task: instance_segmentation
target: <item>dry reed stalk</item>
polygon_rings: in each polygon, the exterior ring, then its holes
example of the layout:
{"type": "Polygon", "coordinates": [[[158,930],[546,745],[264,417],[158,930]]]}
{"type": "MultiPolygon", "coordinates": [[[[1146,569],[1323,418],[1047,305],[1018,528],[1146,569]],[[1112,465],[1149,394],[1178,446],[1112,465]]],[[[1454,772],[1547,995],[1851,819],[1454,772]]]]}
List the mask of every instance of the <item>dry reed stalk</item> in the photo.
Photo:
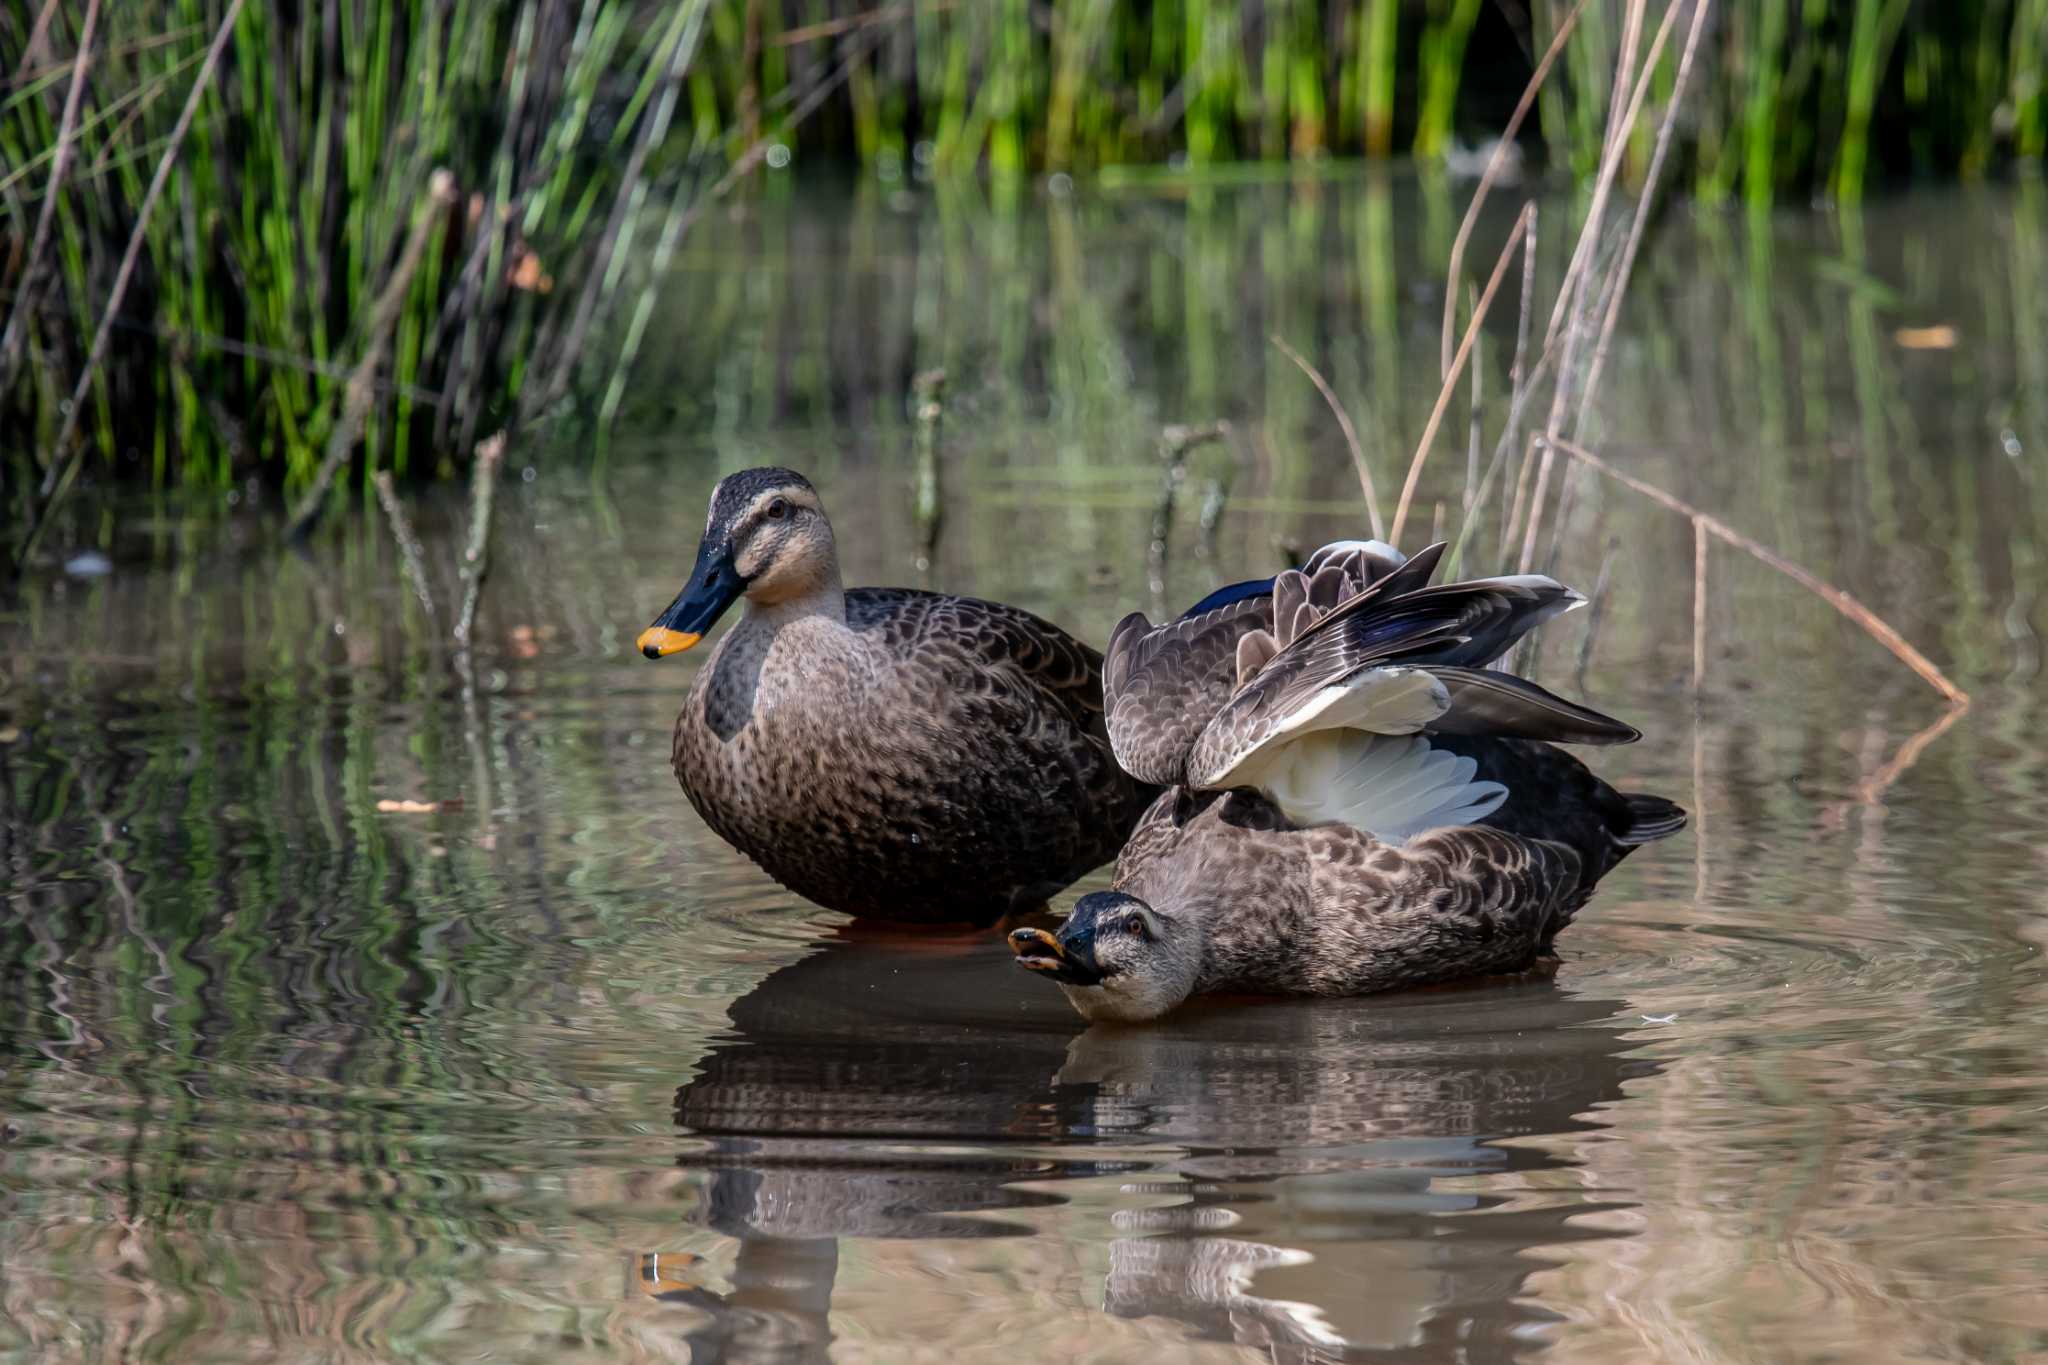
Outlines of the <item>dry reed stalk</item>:
{"type": "Polygon", "coordinates": [[[942,402],[947,374],[943,368],[933,368],[913,376],[912,387],[915,428],[915,477],[913,491],[913,517],[919,540],[915,566],[920,574],[928,574],[934,561],[943,523],[943,501],[939,452],[942,402]]]}
{"type": "Polygon", "coordinates": [[[1322,374],[1304,357],[1277,334],[1271,334],[1268,340],[1293,362],[1309,378],[1323,398],[1338,423],[1359,479],[1373,537],[1383,540],[1383,531],[1373,479],[1354,426],[1336,395],[1322,374]]]}
{"type": "Polygon", "coordinates": [[[1233,429],[1228,421],[1220,420],[1198,425],[1173,424],[1162,428],[1158,453],[1162,468],[1160,494],[1154,508],[1148,548],[1148,586],[1157,611],[1164,611],[1165,576],[1168,566],[1171,528],[1180,487],[1185,481],[1187,456],[1195,449],[1212,442],[1228,440],[1233,429]]]}
{"type": "MultiPolygon", "coordinates": [[[[1487,473],[1486,482],[1490,483],[1493,473],[1508,450],[1521,448],[1516,438],[1526,398],[1534,383],[1534,375],[1525,370],[1526,354],[1534,305],[1534,287],[1538,233],[1538,214],[1532,213],[1524,244],[1524,262],[1515,351],[1510,368],[1510,412],[1503,429],[1494,460],[1487,473]]],[[[1512,535],[1513,520],[1504,519],[1501,543],[1498,553],[1504,554],[1507,541],[1512,535]]],[[[1469,526],[1461,529],[1459,551],[1469,533],[1469,526]]],[[[1517,503],[1526,486],[1519,478],[1517,484],[1517,503]]],[[[1521,467],[1526,470],[1526,460],[1521,467]]]]}
{"type": "MultiPolygon", "coordinates": [[[[1520,127],[1585,7],[1587,0],[1578,0],[1566,16],[1531,76],[1487,163],[1455,237],[1449,257],[1446,278],[1455,281],[1461,273],[1464,252],[1482,206],[1504,162],[1507,149],[1514,145],[1520,127]]],[[[1447,291],[1441,330],[1440,375],[1448,375],[1452,359],[1455,295],[1447,291]]]]}
{"type": "MultiPolygon", "coordinates": [[[[1605,208],[1630,130],[1640,116],[1643,100],[1649,89],[1648,73],[1654,70],[1681,6],[1674,0],[1666,12],[1644,66],[1644,78],[1634,84],[1621,135],[1608,139],[1588,214],[1560,289],[1546,333],[1546,345],[1562,332],[1564,347],[1529,507],[1529,517],[1517,561],[1518,571],[1527,572],[1533,560],[1536,537],[1541,525],[1555,451],[1554,440],[1562,435],[1564,413],[1571,396],[1570,380],[1585,319],[1580,306],[1591,273],[1590,260],[1604,218],[1605,208]]],[[[1641,209],[1645,209],[1654,186],[1646,185],[1641,209]]],[[[1711,1],[1698,0],[1697,16],[1711,1]]]]}
{"type": "Polygon", "coordinates": [[[466,653],[470,645],[482,588],[488,571],[488,550],[492,524],[496,476],[503,459],[507,441],[506,432],[500,431],[482,441],[476,448],[471,481],[471,513],[468,539],[461,564],[465,588],[460,614],[453,633],[456,644],[466,653]]]}
{"type": "Polygon", "coordinates": [[[917,13],[932,15],[957,8],[960,0],[921,0],[916,4],[904,4],[823,21],[787,30],[766,44],[772,47],[791,46],[842,34],[853,30],[913,17],[917,13]]]}
{"type": "Polygon", "coordinates": [[[439,640],[438,613],[427,574],[422,546],[399,498],[390,470],[378,470],[372,478],[381,505],[386,514],[401,555],[401,561],[423,610],[431,638],[439,640]]]}
{"type": "Polygon", "coordinates": [[[1610,104],[1603,143],[1603,156],[1612,151],[1617,151],[1626,134],[1626,125],[1617,120],[1617,115],[1629,101],[1632,85],[1646,81],[1654,67],[1654,58],[1642,68],[1639,76],[1635,74],[1634,57],[1640,38],[1646,0],[1631,0],[1625,13],[1623,38],[1618,53],[1615,82],[1610,92],[1610,104]]]}
{"type": "MultiPolygon", "coordinates": [[[[1597,172],[1585,224],[1577,240],[1546,331],[1546,340],[1557,335],[1564,322],[1575,313],[1591,271],[1591,262],[1612,189],[1624,158],[1623,151],[1649,90],[1648,72],[1654,69],[1683,1],[1671,0],[1644,66],[1645,78],[1635,82],[1618,131],[1610,128],[1597,172]]],[[[1617,83],[1624,83],[1627,75],[1621,64],[1634,54],[1622,54],[1617,63],[1617,83]]],[[[1569,374],[1569,366],[1564,366],[1559,373],[1569,374]]],[[[1632,0],[1638,6],[1643,0],[1632,0]]]]}
{"type": "MultiPolygon", "coordinates": [[[[32,320],[48,273],[41,267],[61,198],[61,189],[72,158],[78,116],[86,85],[100,9],[99,0],[89,0],[71,70],[70,84],[62,111],[52,166],[18,288],[4,331],[0,331],[0,393],[11,389],[25,345],[27,330],[32,320]]],[[[47,16],[47,9],[38,23],[39,32],[47,16]]]]}
{"type": "Polygon", "coordinates": [[[1532,220],[1533,205],[1525,204],[1499,256],[1466,329],[1411,461],[1396,508],[1390,531],[1390,543],[1398,545],[1416,485],[1435,435],[1460,375],[1480,334],[1480,329],[1507,268],[1532,220]]]}
{"type": "Polygon", "coordinates": [[[53,464],[42,488],[43,507],[17,555],[17,566],[27,563],[84,458],[83,448],[64,454],[77,430],[94,375],[104,359],[113,327],[144,243],[147,226],[203,96],[207,91],[245,0],[230,0],[198,75],[170,135],[136,215],[131,234],[57,438],[52,447],[53,464]]]}
{"type": "Polygon", "coordinates": [[[13,78],[15,85],[23,84],[46,73],[35,69],[37,58],[45,42],[49,25],[57,7],[58,0],[46,0],[38,13],[22,51],[22,65],[13,78]]]}
{"type": "MultiPolygon", "coordinates": [[[[1482,417],[1484,356],[1471,367],[1471,386],[1469,403],[1466,480],[1462,496],[1461,509],[1463,520],[1469,521],[1475,497],[1479,474],[1479,460],[1482,437],[1482,417]]],[[[1468,307],[1476,309],[1476,290],[1468,283],[1467,290],[1468,307]]]]}
{"type": "MultiPolygon", "coordinates": [[[[1967,708],[1970,697],[1896,630],[1850,594],[1818,577],[1808,570],[1731,527],[1719,519],[1653,484],[1627,473],[1569,440],[1554,438],[1546,442],[1561,453],[1600,472],[1670,510],[1692,519],[1695,527],[1748,554],[1800,584],[1864,630],[1954,705],[1967,708]]],[[[1700,554],[1696,549],[1696,573],[1700,554]]],[[[1696,638],[1700,629],[1696,615],[1696,638]]]]}
{"type": "Polygon", "coordinates": [[[302,540],[319,516],[336,475],[358,445],[377,389],[376,377],[383,364],[395,326],[434,226],[456,198],[452,173],[439,168],[430,175],[427,206],[416,217],[393,273],[373,305],[364,349],[345,386],[340,414],[329,436],[326,452],[313,480],[295,509],[285,531],[286,541],[302,540]]]}
{"type": "Polygon", "coordinates": [[[1674,82],[1671,98],[1664,110],[1642,194],[1636,209],[1607,307],[1573,423],[1574,438],[1582,437],[1585,419],[1604,366],[1621,305],[1648,222],[1651,195],[1659,179],[1675,125],[1675,116],[1687,87],[1710,0],[1699,0],[1674,82]]]}
{"type": "Polygon", "coordinates": [[[1926,749],[1956,723],[1968,709],[1967,701],[1952,705],[1936,720],[1904,741],[1891,759],[1868,776],[1857,788],[1857,798],[1860,803],[1868,805],[1878,804],[1883,795],[1919,758],[1926,749]]]}

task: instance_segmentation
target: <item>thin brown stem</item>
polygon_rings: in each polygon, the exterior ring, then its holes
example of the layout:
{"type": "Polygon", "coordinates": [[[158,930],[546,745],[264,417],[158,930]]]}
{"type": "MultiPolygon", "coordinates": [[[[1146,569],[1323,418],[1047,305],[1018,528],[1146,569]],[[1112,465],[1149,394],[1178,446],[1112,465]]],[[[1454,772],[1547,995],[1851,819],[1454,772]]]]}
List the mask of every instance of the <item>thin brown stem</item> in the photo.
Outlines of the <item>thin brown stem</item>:
{"type": "Polygon", "coordinates": [[[1621,164],[1627,131],[1635,125],[1651,83],[1646,77],[1658,61],[1679,10],[1675,3],[1666,13],[1644,65],[1644,78],[1635,82],[1620,134],[1609,135],[1585,224],[1578,239],[1546,331],[1546,345],[1562,333],[1564,348],[1529,507],[1529,516],[1517,562],[1519,571],[1527,572],[1533,563],[1536,539],[1543,519],[1554,456],[1551,440],[1562,435],[1565,410],[1571,396],[1571,380],[1585,323],[1581,306],[1591,274],[1591,263],[1613,182],[1621,164]]]}
{"type": "MultiPolygon", "coordinates": [[[[1464,252],[1481,208],[1505,161],[1509,149],[1513,147],[1521,125],[1532,107],[1543,84],[1578,20],[1588,0],[1578,0],[1564,19],[1532,74],[1486,165],[1453,242],[1448,261],[1446,279],[1456,280],[1461,272],[1464,252]]],[[[1441,329],[1441,351],[1440,374],[1447,375],[1452,361],[1454,324],[1455,293],[1447,290],[1441,329]]]]}
{"type": "Polygon", "coordinates": [[[1532,219],[1533,206],[1525,204],[1502,250],[1470,320],[1411,461],[1396,507],[1389,542],[1398,546],[1417,482],[1435,436],[1458,380],[1475,344],[1492,301],[1518,246],[1532,219]]]}
{"type": "Polygon", "coordinates": [[[1272,334],[1268,340],[1295,364],[1313,383],[1336,419],[1358,476],[1373,536],[1377,539],[1384,538],[1374,482],[1355,428],[1337,396],[1323,376],[1309,361],[1277,334],[1272,334]]]}
{"type": "Polygon", "coordinates": [[[374,486],[401,554],[401,561],[427,621],[430,637],[438,641],[439,635],[438,613],[427,574],[422,546],[399,497],[389,470],[378,470],[373,477],[374,486]]]}
{"type": "Polygon", "coordinates": [[[1915,763],[1926,749],[1958,721],[1968,708],[1966,702],[1953,705],[1932,723],[1904,741],[1890,760],[1867,776],[1857,789],[1857,798],[1862,804],[1876,805],[1888,789],[1915,763]]]}
{"type": "MultiPolygon", "coordinates": [[[[1574,437],[1583,437],[1585,419],[1602,373],[1621,306],[1650,216],[1651,201],[1667,154],[1679,108],[1685,92],[1711,0],[1698,0],[1670,99],[1664,111],[1647,174],[1617,273],[1618,277],[1609,293],[1608,303],[1573,425],[1574,437]]],[[[1647,83],[1650,68],[1646,68],[1642,79],[1647,83]]],[[[1657,57],[1654,50],[1651,59],[1653,65],[1657,57]]]]}
{"type": "Polygon", "coordinates": [[[1695,516],[1693,520],[1694,538],[1693,610],[1693,668],[1692,687],[1695,694],[1702,689],[1706,664],[1707,634],[1707,574],[1709,537],[1704,523],[1695,516]]]}
{"type": "Polygon", "coordinates": [[[480,443],[476,448],[471,481],[471,513],[468,539],[461,564],[465,588],[459,617],[453,633],[456,644],[466,653],[470,645],[482,589],[488,570],[488,551],[493,518],[495,484],[507,443],[506,433],[500,431],[480,443]]]}
{"type": "Polygon", "coordinates": [[[1548,441],[1557,451],[1596,470],[1670,510],[1692,519],[1696,526],[1799,583],[1865,631],[1957,707],[1969,705],[1969,696],[1896,630],[1850,594],[1680,498],[1622,470],[1572,442],[1559,438],[1548,441]]]}

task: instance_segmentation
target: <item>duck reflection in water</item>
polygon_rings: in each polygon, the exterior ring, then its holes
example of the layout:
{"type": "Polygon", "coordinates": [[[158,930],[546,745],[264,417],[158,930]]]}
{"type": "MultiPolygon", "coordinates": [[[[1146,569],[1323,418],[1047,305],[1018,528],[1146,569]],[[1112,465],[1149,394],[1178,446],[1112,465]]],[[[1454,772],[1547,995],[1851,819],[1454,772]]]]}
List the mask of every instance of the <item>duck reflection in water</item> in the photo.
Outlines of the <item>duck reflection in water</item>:
{"type": "MultiPolygon", "coordinates": [[[[1058,1286],[1075,1316],[1097,1301],[1120,1319],[1168,1318],[1196,1339],[1239,1344],[1277,1362],[1518,1354],[1549,1316],[1525,1296],[1537,1248],[1616,1234],[1572,1220],[1607,1207],[1568,1185],[1533,1200],[1444,1188],[1447,1181],[1568,1167],[1551,1144],[1509,1142],[1598,1130],[1593,1111],[1620,1098],[1624,1081],[1653,1071],[1605,1021],[1621,1002],[1577,996],[1542,978],[1364,999],[1191,1009],[1149,1029],[1076,1028],[1063,1002],[1009,990],[1010,957],[999,942],[904,945],[869,934],[845,934],[768,978],[731,1008],[733,1030],[676,1095],[676,1123],[690,1138],[679,1165],[705,1179],[694,1220],[737,1241],[737,1262],[714,1289],[708,1269],[671,1253],[636,1260],[640,1291],[704,1314],[687,1332],[691,1360],[830,1360],[832,1296],[843,1240],[1063,1237],[1077,1244],[1110,1240],[1106,1281],[1058,1286]],[[1070,1201],[1049,1186],[1092,1178],[1090,1200],[1070,1201]],[[1098,1200],[1108,1190],[1115,1206],[1102,1226],[1098,1200]]],[[[997,1292],[962,1281],[944,1315],[956,1319],[997,1292]]],[[[881,1340],[898,1330],[875,1320],[862,1326],[881,1340]]]]}

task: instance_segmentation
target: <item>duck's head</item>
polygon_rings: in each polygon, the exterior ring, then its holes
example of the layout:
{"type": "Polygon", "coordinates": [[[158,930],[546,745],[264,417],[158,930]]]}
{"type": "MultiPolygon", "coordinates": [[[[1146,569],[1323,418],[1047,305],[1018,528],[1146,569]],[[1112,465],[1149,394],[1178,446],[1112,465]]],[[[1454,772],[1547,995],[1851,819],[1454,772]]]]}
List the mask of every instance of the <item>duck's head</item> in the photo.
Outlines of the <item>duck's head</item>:
{"type": "Polygon", "coordinates": [[[1129,1023],[1153,1019],[1176,1007],[1194,991],[1199,974],[1201,950],[1199,928],[1181,917],[1159,911],[1142,900],[1117,891],[1082,896],[1056,934],[1035,928],[1019,928],[1008,937],[1019,967],[1053,978],[1084,1018],[1129,1023]]]}
{"type": "Polygon", "coordinates": [[[769,606],[837,588],[838,570],[833,534],[817,492],[805,477],[786,468],[757,468],[734,473],[721,480],[712,493],[707,521],[692,575],[675,600],[637,640],[639,650],[652,660],[693,647],[740,596],[759,606],[769,606]]]}

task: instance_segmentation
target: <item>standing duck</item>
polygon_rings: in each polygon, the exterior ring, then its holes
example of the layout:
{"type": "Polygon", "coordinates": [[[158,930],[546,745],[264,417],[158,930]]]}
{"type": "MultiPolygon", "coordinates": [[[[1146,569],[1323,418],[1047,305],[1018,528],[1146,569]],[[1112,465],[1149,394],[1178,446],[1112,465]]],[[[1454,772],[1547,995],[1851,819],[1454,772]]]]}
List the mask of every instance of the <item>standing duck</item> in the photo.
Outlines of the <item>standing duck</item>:
{"type": "Polygon", "coordinates": [[[1010,935],[1019,965],[1055,979],[1084,1017],[1129,1022],[1154,1018],[1200,992],[1346,996],[1527,968],[1545,953],[1606,872],[1634,848],[1682,829],[1686,813],[1661,797],[1619,793],[1549,741],[1607,744],[1635,741],[1639,731],[1491,667],[1528,630],[1585,599],[1547,576],[1527,575],[1427,586],[1444,547],[1436,544],[1408,560],[1379,542],[1345,542],[1319,550],[1303,570],[1223,589],[1159,627],[1135,613],[1114,630],[1105,663],[1109,731],[1120,763],[1139,778],[1171,786],[1148,811],[1120,857],[1113,891],[1083,897],[1057,934],[1025,928],[1010,935]]]}
{"type": "Polygon", "coordinates": [[[746,609],[696,676],[673,733],[673,767],[687,798],[712,829],[794,893],[849,915],[902,921],[989,923],[1039,907],[1082,875],[1114,857],[1155,792],[1118,768],[1105,731],[1100,655],[1049,623],[1017,608],[971,598],[894,588],[843,588],[833,531],[818,493],[806,478],[785,468],[758,468],[729,475],[715,487],[693,574],[679,596],[637,640],[642,654],[655,659],[694,647],[736,601],[746,609]]]}

